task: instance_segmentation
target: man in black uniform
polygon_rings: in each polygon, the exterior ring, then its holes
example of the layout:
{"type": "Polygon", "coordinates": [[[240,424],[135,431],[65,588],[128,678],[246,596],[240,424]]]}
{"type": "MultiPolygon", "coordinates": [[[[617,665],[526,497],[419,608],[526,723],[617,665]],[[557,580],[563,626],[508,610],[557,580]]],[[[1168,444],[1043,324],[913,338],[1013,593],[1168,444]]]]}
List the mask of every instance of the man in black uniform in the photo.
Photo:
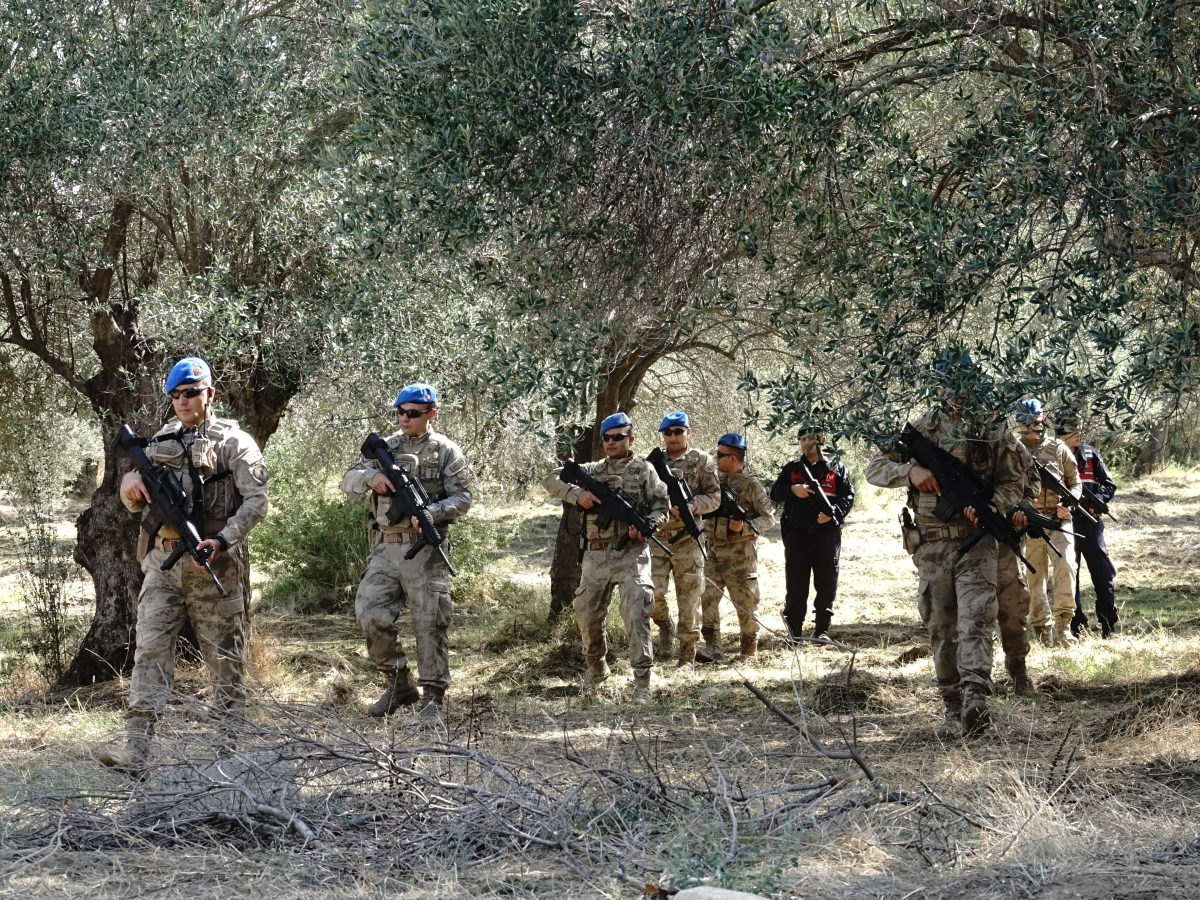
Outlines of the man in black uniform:
{"type": "MultiPolygon", "coordinates": [[[[1081,557],[1086,560],[1096,596],[1096,613],[1101,625],[1102,636],[1108,638],[1116,629],[1118,617],[1115,602],[1115,568],[1108,554],[1104,538],[1104,524],[1100,510],[1088,508],[1096,520],[1094,525],[1079,517],[1073,518],[1076,541],[1076,562],[1078,566],[1081,557]]],[[[1056,433],[1075,455],[1081,483],[1106,505],[1116,493],[1116,487],[1097,450],[1091,445],[1083,443],[1080,418],[1077,414],[1067,412],[1057,424],[1056,433]]],[[[1076,613],[1070,625],[1076,635],[1089,623],[1081,603],[1078,576],[1076,582],[1076,613]]]]}
{"type": "Polygon", "coordinates": [[[773,501],[784,505],[781,528],[785,552],[786,594],[783,617],[791,638],[799,639],[807,612],[810,572],[815,590],[815,623],[813,638],[828,638],[839,574],[841,539],[841,525],[853,506],[854,492],[845,467],[839,462],[823,454],[824,435],[818,431],[807,429],[800,434],[801,457],[786,464],[773,486],[770,495],[773,501]],[[833,506],[834,516],[828,515],[807,481],[805,467],[833,506]]]}

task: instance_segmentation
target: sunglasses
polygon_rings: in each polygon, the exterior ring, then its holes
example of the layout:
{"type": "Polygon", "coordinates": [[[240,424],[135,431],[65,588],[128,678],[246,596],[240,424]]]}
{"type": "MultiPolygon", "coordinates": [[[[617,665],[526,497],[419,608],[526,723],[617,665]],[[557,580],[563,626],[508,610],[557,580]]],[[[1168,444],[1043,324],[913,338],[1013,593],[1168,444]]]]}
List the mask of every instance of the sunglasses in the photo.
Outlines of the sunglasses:
{"type": "Polygon", "coordinates": [[[686,433],[686,429],[681,427],[673,427],[664,430],[662,433],[667,436],[675,437],[680,436],[686,433]]]}
{"type": "Polygon", "coordinates": [[[417,419],[427,414],[431,410],[425,409],[411,409],[401,408],[397,410],[399,416],[411,419],[417,419]]]}
{"type": "Polygon", "coordinates": [[[628,434],[605,434],[601,436],[604,443],[624,441],[631,436],[628,434]]]}
{"type": "Polygon", "coordinates": [[[732,458],[736,459],[739,458],[737,454],[728,452],[722,452],[718,451],[716,455],[719,459],[728,458],[732,458]]]}
{"type": "Polygon", "coordinates": [[[191,388],[179,389],[171,392],[169,395],[172,401],[177,401],[185,398],[192,399],[208,391],[208,387],[189,387],[191,388]]]}

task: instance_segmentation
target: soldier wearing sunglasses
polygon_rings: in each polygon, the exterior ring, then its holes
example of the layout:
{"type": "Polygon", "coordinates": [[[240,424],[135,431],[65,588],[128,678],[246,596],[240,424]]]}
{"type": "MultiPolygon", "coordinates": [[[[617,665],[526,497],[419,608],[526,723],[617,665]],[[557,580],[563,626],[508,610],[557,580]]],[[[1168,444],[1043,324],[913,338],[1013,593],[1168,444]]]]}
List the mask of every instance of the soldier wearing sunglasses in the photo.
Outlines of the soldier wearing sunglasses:
{"type": "MultiPolygon", "coordinates": [[[[572,603],[580,629],[587,668],[582,687],[584,695],[594,694],[598,685],[611,675],[607,662],[606,620],[612,585],[619,587],[620,613],[626,632],[635,683],[632,702],[643,703],[650,701],[650,682],[653,658],[650,624],[654,598],[650,554],[646,541],[633,526],[588,512],[600,501],[593,493],[561,480],[561,466],[544,480],[545,490],[565,503],[573,503],[584,509],[583,552],[581,578],[572,603]]],[[[649,462],[633,453],[634,434],[630,418],[623,411],[604,418],[600,429],[605,459],[580,466],[588,473],[618,490],[656,526],[666,518],[668,506],[667,490],[649,462]]]]}
{"type": "MultiPolygon", "coordinates": [[[[193,506],[189,515],[202,539],[198,549],[211,551],[210,565],[229,596],[222,597],[204,569],[185,556],[164,573],[161,567],[175,549],[181,536],[168,524],[140,531],[137,553],[144,575],[138,599],[135,654],[126,719],[127,742],[123,749],[103,750],[96,755],[101,764],[136,775],[144,770],[152,737],[173,686],[176,639],[188,618],[192,622],[212,683],[213,705],[219,718],[244,716],[246,697],[243,678],[245,598],[242,585],[249,564],[244,542],[251,529],[266,516],[268,471],[257,443],[232,420],[215,418],[212,408],[215,391],[209,366],[202,358],[182,358],[169,373],[164,384],[175,414],[149,441],[144,452],[152,464],[174,470],[193,506]]],[[[122,477],[120,499],[133,514],[145,511],[152,500],[141,474],[133,470],[122,477]]]]}
{"type": "MultiPolygon", "coordinates": [[[[386,679],[385,692],[366,710],[369,717],[384,717],[402,706],[420,705],[421,719],[436,722],[441,716],[445,693],[450,684],[448,630],[452,615],[449,571],[439,555],[424,548],[411,559],[405,557],[421,536],[416,518],[391,525],[388,516],[392,486],[374,459],[361,459],[344,474],[340,489],[355,497],[370,492],[372,549],[355,600],[355,615],[365,635],[368,653],[386,679]],[[413,680],[407,655],[399,643],[397,622],[401,609],[407,605],[413,618],[419,680],[413,680]]],[[[445,532],[472,504],[472,472],[458,444],[431,428],[437,413],[436,391],[430,384],[414,383],[402,388],[394,402],[400,429],[385,440],[398,465],[405,465],[420,480],[431,501],[428,509],[438,529],[445,532]]]]}
{"type": "MultiPolygon", "coordinates": [[[[660,530],[673,555],[669,555],[657,546],[651,547],[655,601],[652,617],[659,630],[659,652],[663,659],[670,659],[678,636],[678,667],[691,668],[696,661],[696,643],[701,635],[699,619],[701,598],[704,586],[704,559],[700,547],[691,536],[679,536],[683,526],[678,509],[673,508],[660,530]],[[672,618],[667,599],[668,584],[673,575],[678,611],[678,626],[672,618]]],[[[668,468],[686,484],[692,495],[687,504],[697,518],[718,509],[721,497],[716,465],[711,456],[702,450],[689,447],[690,424],[685,411],[669,413],[660,423],[659,432],[663,437],[668,468]]],[[[712,643],[706,632],[705,639],[712,643]]]]}
{"type": "Polygon", "coordinates": [[[725,658],[721,647],[719,602],[726,589],[738,616],[742,657],[750,657],[756,654],[759,626],[756,615],[760,600],[757,573],[757,536],[772,527],[774,521],[771,502],[761,482],[745,470],[746,439],[742,434],[728,433],[719,438],[716,453],[720,484],[731,490],[737,503],[751,518],[743,519],[725,515],[725,508],[719,508],[706,520],[706,529],[713,555],[706,567],[706,586],[702,597],[703,629],[706,645],[705,660],[721,661],[725,658]]]}

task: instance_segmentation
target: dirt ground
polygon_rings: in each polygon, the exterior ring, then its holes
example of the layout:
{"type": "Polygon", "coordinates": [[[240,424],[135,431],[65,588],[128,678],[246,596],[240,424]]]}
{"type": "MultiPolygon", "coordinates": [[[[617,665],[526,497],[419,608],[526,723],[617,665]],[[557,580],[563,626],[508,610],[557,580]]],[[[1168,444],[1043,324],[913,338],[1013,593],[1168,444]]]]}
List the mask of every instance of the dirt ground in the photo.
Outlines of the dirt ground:
{"type": "MultiPolygon", "coordinates": [[[[430,730],[406,713],[380,725],[360,715],[379,690],[351,614],[298,615],[279,608],[255,611],[252,720],[244,742],[308,773],[284,808],[305,821],[309,838],[283,819],[250,835],[262,817],[206,818],[204,832],[158,781],[141,787],[96,767],[91,748],[119,732],[124,684],[44,695],[30,679],[10,678],[0,721],[0,894],[27,897],[615,897],[664,896],[689,884],[711,884],[781,898],[1200,898],[1200,471],[1170,471],[1121,488],[1107,535],[1117,574],[1121,633],[1106,642],[1091,634],[1070,650],[1032,649],[1029,665],[1040,692],[1030,701],[1013,697],[997,653],[993,729],[976,739],[943,743],[933,733],[940,715],[925,638],[915,610],[915,571],[900,545],[895,517],[900,497],[866,488],[845,530],[834,647],[787,647],[779,637],[784,558],[776,529],[760,549],[764,634],[759,657],[680,675],[667,664],[656,669],[652,705],[627,705],[631,682],[618,620],[610,625],[615,675],[593,701],[578,697],[581,657],[569,622],[544,626],[555,505],[544,501],[484,508],[478,513],[516,534],[458,601],[451,637],[454,686],[444,729],[430,730]],[[825,758],[746,690],[749,680],[835,753],[852,744],[877,781],[871,784],[853,760],[825,758]],[[289,734],[301,750],[283,752],[289,734]]],[[[191,699],[206,692],[203,672],[184,664],[160,754],[183,772],[190,757],[211,751],[213,729],[191,699]]],[[[0,538],[0,587],[10,608],[19,589],[13,527],[0,538]]],[[[736,646],[736,618],[724,609],[727,649],[736,646]]]]}

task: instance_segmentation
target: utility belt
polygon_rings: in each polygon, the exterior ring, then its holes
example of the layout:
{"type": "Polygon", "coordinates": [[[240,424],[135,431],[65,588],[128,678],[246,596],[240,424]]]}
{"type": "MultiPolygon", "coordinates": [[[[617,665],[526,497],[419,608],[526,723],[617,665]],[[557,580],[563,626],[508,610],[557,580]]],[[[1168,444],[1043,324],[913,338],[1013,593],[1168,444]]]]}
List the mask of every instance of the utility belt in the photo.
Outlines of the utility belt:
{"type": "Polygon", "coordinates": [[[585,542],[587,550],[596,551],[606,551],[614,547],[620,542],[621,538],[613,538],[602,540],[589,540],[585,542]]]}
{"type": "Polygon", "coordinates": [[[917,530],[923,543],[938,541],[963,540],[973,534],[976,528],[970,524],[962,523],[954,523],[936,526],[917,524],[917,530]]]}
{"type": "MultiPolygon", "coordinates": [[[[380,531],[380,542],[387,543],[405,544],[416,543],[422,539],[422,534],[418,531],[392,531],[394,532],[380,531]]],[[[438,533],[444,536],[449,532],[439,528],[438,533]]]]}
{"type": "MultiPolygon", "coordinates": [[[[173,553],[178,546],[180,541],[176,531],[168,525],[163,524],[156,532],[150,542],[152,548],[164,551],[168,554],[173,553]],[[165,530],[176,537],[165,537],[163,533],[165,530]]],[[[209,519],[205,521],[206,533],[201,540],[215,538],[224,528],[227,523],[228,519],[209,519]]]]}

